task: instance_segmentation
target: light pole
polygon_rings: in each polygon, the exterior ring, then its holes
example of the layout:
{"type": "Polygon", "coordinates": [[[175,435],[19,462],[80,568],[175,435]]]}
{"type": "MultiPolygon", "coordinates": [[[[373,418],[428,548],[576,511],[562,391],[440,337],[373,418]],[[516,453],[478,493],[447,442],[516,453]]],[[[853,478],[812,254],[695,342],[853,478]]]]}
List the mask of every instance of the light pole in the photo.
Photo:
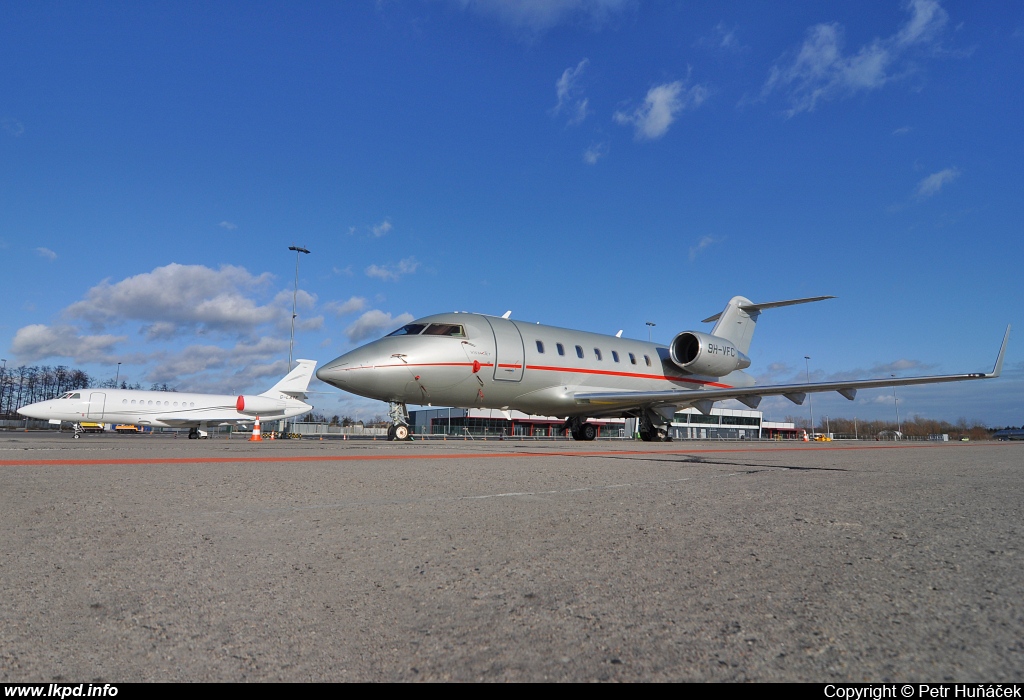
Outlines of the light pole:
{"type": "MultiPolygon", "coordinates": [[[[894,405],[896,414],[897,422],[897,440],[901,435],[901,426],[898,409],[898,401],[896,393],[896,388],[895,383],[893,387],[894,401],[894,405]]],[[[894,374],[890,376],[895,379],[895,375],[894,374]]]]}
{"type": "MultiPolygon", "coordinates": [[[[809,392],[807,395],[809,411],[810,415],[811,431],[812,437],[814,433],[813,416],[813,412],[811,402],[811,396],[809,392]]],[[[809,356],[805,356],[805,360],[806,380],[807,384],[810,384],[809,377],[809,356]]]]}
{"type": "Polygon", "coordinates": [[[118,388],[119,371],[120,365],[123,363],[119,362],[117,364],[117,368],[114,387],[115,389],[118,388]]]}
{"type": "Polygon", "coordinates": [[[293,294],[293,306],[291,320],[291,330],[288,363],[288,368],[290,372],[293,357],[294,335],[294,329],[296,314],[297,289],[300,254],[310,254],[309,250],[301,246],[289,246],[288,250],[296,252],[295,283],[293,294]]]}
{"type": "Polygon", "coordinates": [[[651,333],[653,328],[656,324],[648,321],[646,324],[649,328],[649,342],[651,341],[651,337],[652,337],[651,333]]]}

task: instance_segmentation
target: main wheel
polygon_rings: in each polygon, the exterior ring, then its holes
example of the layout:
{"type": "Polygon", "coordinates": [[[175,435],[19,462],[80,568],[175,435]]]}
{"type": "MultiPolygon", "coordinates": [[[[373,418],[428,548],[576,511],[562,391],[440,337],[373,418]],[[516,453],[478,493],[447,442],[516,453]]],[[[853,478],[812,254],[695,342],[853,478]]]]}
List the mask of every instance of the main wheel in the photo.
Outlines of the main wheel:
{"type": "Polygon", "coordinates": [[[80,439],[80,435],[78,434],[73,435],[74,439],[80,439]]]}
{"type": "Polygon", "coordinates": [[[395,440],[404,441],[409,439],[409,430],[408,426],[402,425],[398,425],[393,427],[393,435],[395,440]]]}
{"type": "Polygon", "coordinates": [[[581,427],[579,432],[581,440],[588,441],[593,441],[597,435],[597,430],[595,426],[589,423],[584,423],[581,427]]]}

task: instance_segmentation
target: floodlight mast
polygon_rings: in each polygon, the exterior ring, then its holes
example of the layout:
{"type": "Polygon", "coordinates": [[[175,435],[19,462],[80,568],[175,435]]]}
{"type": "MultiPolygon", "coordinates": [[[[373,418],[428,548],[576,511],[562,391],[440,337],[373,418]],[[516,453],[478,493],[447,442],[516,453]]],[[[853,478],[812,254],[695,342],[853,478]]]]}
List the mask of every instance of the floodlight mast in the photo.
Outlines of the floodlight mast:
{"type": "Polygon", "coordinates": [[[295,282],[293,294],[293,306],[291,318],[291,327],[288,362],[288,369],[292,369],[293,356],[295,319],[297,316],[296,310],[298,277],[300,254],[310,254],[309,250],[302,246],[289,246],[288,250],[296,252],[295,282]]]}

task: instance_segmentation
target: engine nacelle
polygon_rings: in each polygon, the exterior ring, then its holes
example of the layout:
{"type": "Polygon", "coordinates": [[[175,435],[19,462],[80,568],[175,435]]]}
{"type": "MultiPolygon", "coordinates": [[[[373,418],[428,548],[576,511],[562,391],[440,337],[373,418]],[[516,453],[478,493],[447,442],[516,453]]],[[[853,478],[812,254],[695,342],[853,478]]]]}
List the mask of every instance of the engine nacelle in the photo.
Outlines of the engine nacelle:
{"type": "Polygon", "coordinates": [[[675,337],[670,346],[671,360],[682,369],[690,373],[718,377],[723,377],[736,370],[744,369],[750,366],[750,359],[729,341],[713,335],[692,331],[684,331],[675,337]]]}
{"type": "Polygon", "coordinates": [[[248,415],[271,415],[282,413],[285,409],[287,405],[283,401],[260,396],[247,396],[241,395],[237,397],[236,406],[236,410],[241,413],[248,415]]]}

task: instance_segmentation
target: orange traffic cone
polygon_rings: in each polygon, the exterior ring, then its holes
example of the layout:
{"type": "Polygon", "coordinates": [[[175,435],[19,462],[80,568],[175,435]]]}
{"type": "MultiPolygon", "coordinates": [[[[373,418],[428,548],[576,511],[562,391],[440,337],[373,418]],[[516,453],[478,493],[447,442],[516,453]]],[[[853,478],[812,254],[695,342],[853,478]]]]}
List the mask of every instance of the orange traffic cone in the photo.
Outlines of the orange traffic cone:
{"type": "Polygon", "coordinates": [[[260,420],[257,415],[254,425],[251,437],[250,437],[249,441],[262,441],[260,422],[260,420]]]}
{"type": "Polygon", "coordinates": [[[803,434],[803,441],[806,442],[810,442],[809,437],[806,431],[803,434]]]}

